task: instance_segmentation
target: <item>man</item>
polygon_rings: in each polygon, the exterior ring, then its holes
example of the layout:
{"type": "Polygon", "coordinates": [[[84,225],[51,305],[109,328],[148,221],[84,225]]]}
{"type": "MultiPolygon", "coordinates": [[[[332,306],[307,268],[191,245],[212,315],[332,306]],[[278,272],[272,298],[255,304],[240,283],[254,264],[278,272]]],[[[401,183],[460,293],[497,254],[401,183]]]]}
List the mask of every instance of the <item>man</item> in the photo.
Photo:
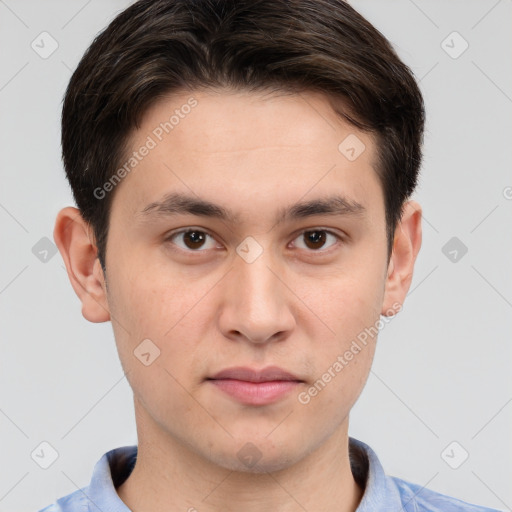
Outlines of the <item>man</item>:
{"type": "Polygon", "coordinates": [[[363,389],[371,367],[379,327],[400,310],[408,290],[421,241],[421,206],[411,199],[420,166],[424,113],[422,96],[409,69],[398,58],[386,38],[342,0],[254,1],[216,0],[142,0],[125,9],[92,43],[70,81],[63,106],[62,139],[64,165],[78,208],[64,208],[57,217],[54,235],[85,318],[92,322],[111,321],[120,359],[133,391],[139,446],[113,449],[98,462],[89,486],[60,499],[46,511],[103,510],[200,511],[413,511],[486,510],[387,475],[369,445],[348,436],[349,413],[363,389]]]}

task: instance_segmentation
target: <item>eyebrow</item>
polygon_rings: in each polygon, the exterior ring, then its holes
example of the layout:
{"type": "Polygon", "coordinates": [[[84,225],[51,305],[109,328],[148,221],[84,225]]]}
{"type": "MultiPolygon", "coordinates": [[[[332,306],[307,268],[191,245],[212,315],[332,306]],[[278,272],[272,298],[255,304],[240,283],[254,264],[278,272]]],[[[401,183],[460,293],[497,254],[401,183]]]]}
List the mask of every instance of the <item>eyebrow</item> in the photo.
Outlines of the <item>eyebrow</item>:
{"type": "MultiPolygon", "coordinates": [[[[143,220],[149,220],[158,217],[167,217],[179,214],[187,214],[218,219],[226,222],[235,223],[239,222],[239,216],[232,211],[222,206],[201,198],[181,193],[169,193],[159,200],[151,203],[144,207],[138,214],[143,220]]],[[[332,215],[355,216],[364,214],[367,210],[362,204],[341,195],[331,195],[331,196],[314,199],[307,201],[302,201],[279,210],[274,224],[279,224],[289,220],[300,219],[318,215],[332,215]]]]}

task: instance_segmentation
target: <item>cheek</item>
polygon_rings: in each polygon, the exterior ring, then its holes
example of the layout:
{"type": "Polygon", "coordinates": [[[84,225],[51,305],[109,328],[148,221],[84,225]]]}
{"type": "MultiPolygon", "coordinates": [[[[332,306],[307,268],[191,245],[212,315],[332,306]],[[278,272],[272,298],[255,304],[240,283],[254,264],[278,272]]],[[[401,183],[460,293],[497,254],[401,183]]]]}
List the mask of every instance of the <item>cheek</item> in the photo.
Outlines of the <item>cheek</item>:
{"type": "Polygon", "coordinates": [[[143,340],[149,339],[160,349],[162,335],[172,327],[174,318],[173,311],[179,314],[176,310],[179,304],[174,290],[155,278],[155,274],[151,274],[147,271],[137,272],[130,269],[137,269],[136,265],[128,265],[124,262],[119,262],[111,272],[108,300],[115,337],[120,359],[125,369],[131,369],[136,362],[141,363],[135,359],[134,352],[143,340]]]}
{"type": "MultiPolygon", "coordinates": [[[[109,298],[112,320],[119,356],[125,370],[132,370],[137,374],[145,368],[134,354],[143,340],[151,340],[157,348],[153,350],[158,354],[155,364],[167,369],[181,382],[183,378],[190,381],[190,375],[184,374],[192,368],[202,371],[202,359],[193,364],[200,341],[211,331],[213,310],[208,292],[213,288],[218,277],[213,276],[194,285],[186,275],[153,265],[151,271],[131,272],[120,264],[116,269],[112,280],[115,284],[109,298]]],[[[141,265],[132,265],[132,268],[146,268],[141,265]]]]}
{"type": "Polygon", "coordinates": [[[361,392],[368,376],[375,351],[383,294],[383,281],[378,269],[367,267],[367,271],[360,271],[354,267],[318,281],[313,279],[310,286],[303,288],[305,303],[318,319],[309,320],[311,330],[308,334],[308,338],[314,341],[318,348],[314,353],[316,381],[313,387],[308,390],[304,400],[313,402],[320,407],[332,407],[336,416],[346,414],[361,392]]]}
{"type": "Polygon", "coordinates": [[[362,391],[368,378],[375,352],[378,330],[380,297],[373,288],[366,290],[361,287],[355,288],[346,283],[346,287],[339,286],[318,297],[319,309],[322,320],[336,333],[322,338],[318,333],[323,326],[317,327],[317,336],[318,350],[310,353],[315,361],[315,380],[297,398],[302,407],[310,408],[309,413],[311,417],[324,418],[323,427],[324,434],[327,435],[346,418],[362,391]]]}
{"type": "Polygon", "coordinates": [[[194,285],[193,279],[168,264],[163,264],[156,258],[142,258],[120,262],[113,270],[112,280],[114,284],[109,301],[113,307],[110,311],[124,320],[128,325],[133,337],[148,337],[163,338],[200,302],[210,283],[206,282],[194,285]]]}
{"type": "Polygon", "coordinates": [[[323,345],[322,355],[318,354],[322,367],[318,366],[316,370],[324,376],[323,381],[336,381],[340,388],[345,390],[359,388],[366,380],[373,358],[377,338],[380,315],[380,296],[351,293],[343,294],[333,295],[323,307],[324,316],[329,326],[335,333],[330,337],[331,341],[323,345]]]}
{"type": "Polygon", "coordinates": [[[356,336],[361,331],[373,324],[379,319],[384,295],[384,284],[383,273],[380,268],[373,268],[369,265],[346,265],[337,272],[322,276],[320,280],[316,275],[307,280],[303,280],[301,287],[297,289],[297,294],[302,297],[308,310],[322,322],[316,322],[316,336],[322,323],[324,331],[331,335],[327,337],[332,341],[332,346],[341,349],[347,341],[356,336]]]}
{"type": "MultiPolygon", "coordinates": [[[[200,413],[191,398],[196,382],[194,376],[202,373],[202,360],[198,360],[195,340],[201,338],[198,334],[204,326],[197,321],[207,324],[206,311],[202,308],[204,292],[189,285],[183,294],[184,284],[176,275],[172,280],[154,279],[146,271],[145,275],[132,275],[130,279],[118,279],[116,289],[112,291],[112,302],[116,306],[110,310],[116,319],[112,321],[120,361],[135,396],[154,417],[157,421],[161,421],[163,425],[172,421],[177,425],[191,418],[197,423],[196,415],[200,413]]],[[[123,270],[119,268],[117,278],[122,275],[123,270]]]]}

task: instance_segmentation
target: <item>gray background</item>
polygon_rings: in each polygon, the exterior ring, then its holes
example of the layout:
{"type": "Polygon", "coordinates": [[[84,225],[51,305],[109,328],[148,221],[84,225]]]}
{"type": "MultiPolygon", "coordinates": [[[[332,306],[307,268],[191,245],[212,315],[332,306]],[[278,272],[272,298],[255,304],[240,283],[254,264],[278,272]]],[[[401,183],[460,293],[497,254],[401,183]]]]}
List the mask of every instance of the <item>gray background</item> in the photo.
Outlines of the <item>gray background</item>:
{"type": "MultiPolygon", "coordinates": [[[[482,0],[476,1],[364,0],[351,3],[387,36],[418,77],[426,101],[428,118],[422,179],[415,197],[424,207],[424,240],[408,299],[401,314],[381,331],[374,366],[364,391],[351,414],[350,434],[374,447],[388,473],[477,504],[512,511],[512,387],[510,325],[512,302],[512,278],[510,273],[512,188],[510,144],[512,140],[511,0],[482,0]],[[455,470],[462,460],[466,450],[470,457],[455,470]],[[463,256],[461,243],[469,250],[463,256]]],[[[110,324],[91,324],[81,316],[81,306],[70,285],[59,253],[44,255],[44,236],[52,240],[54,219],[60,208],[73,203],[60,160],[60,114],[62,97],[72,71],[94,36],[129,2],[125,0],[56,1],[0,0],[0,167],[1,171],[0,216],[1,230],[0,307],[2,322],[0,369],[0,511],[34,511],[88,483],[95,463],[108,449],[137,442],[130,390],[118,360],[110,324]],[[59,457],[45,470],[30,456],[45,440],[55,448],[59,457]],[[58,42],[57,50],[44,59],[30,45],[45,30],[58,42]]],[[[46,39],[45,50],[51,49],[51,41],[46,39]]]]}

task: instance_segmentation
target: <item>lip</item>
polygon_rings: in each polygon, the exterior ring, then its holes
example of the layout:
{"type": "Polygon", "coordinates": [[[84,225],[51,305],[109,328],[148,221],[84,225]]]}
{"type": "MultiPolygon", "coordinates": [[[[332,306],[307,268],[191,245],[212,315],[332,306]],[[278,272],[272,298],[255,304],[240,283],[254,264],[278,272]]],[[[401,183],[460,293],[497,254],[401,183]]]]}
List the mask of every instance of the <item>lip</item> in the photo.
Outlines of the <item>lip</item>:
{"type": "Polygon", "coordinates": [[[217,373],[209,379],[218,380],[231,379],[249,382],[254,382],[289,381],[303,382],[300,378],[276,366],[270,366],[263,369],[259,370],[248,367],[234,367],[225,369],[217,373]]]}
{"type": "Polygon", "coordinates": [[[283,398],[298,386],[304,382],[296,376],[276,366],[272,366],[261,370],[258,370],[247,367],[235,367],[226,369],[217,373],[212,377],[207,379],[207,381],[226,394],[244,404],[251,405],[264,405],[273,403],[283,398]]]}

